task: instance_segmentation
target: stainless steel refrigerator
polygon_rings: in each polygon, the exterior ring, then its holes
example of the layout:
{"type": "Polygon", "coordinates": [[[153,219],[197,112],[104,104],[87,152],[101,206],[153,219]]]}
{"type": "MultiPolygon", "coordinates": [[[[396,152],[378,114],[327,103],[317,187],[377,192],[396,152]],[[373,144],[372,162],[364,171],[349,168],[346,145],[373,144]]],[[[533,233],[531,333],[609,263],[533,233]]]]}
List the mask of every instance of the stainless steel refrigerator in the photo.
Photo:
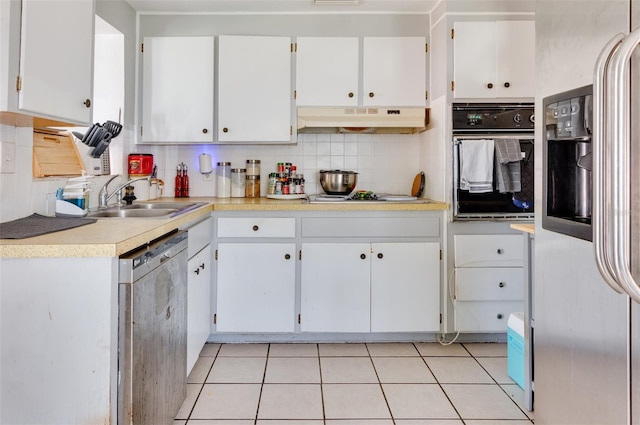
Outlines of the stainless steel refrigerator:
{"type": "MultiPolygon", "coordinates": [[[[534,299],[534,388],[535,424],[563,425],[568,424],[640,424],[640,303],[640,291],[637,286],[640,279],[640,140],[640,0],[536,0],[536,116],[542,116],[542,98],[594,83],[593,242],[542,229],[540,215],[536,215],[534,299]],[[599,266],[596,261],[596,254],[603,258],[599,266]]],[[[536,172],[536,211],[542,211],[542,169],[536,172]]],[[[543,128],[536,128],[536,142],[541,141],[543,128]]]]}

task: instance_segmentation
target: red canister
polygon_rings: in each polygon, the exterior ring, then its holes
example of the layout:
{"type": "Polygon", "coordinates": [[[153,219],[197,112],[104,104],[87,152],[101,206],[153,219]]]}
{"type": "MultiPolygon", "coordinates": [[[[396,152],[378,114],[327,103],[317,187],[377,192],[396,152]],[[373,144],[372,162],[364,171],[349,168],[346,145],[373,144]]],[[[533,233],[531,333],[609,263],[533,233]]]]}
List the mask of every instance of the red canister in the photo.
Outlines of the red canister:
{"type": "Polygon", "coordinates": [[[153,168],[153,155],[151,154],[132,153],[128,155],[128,172],[131,177],[135,177],[151,175],[153,168]]]}

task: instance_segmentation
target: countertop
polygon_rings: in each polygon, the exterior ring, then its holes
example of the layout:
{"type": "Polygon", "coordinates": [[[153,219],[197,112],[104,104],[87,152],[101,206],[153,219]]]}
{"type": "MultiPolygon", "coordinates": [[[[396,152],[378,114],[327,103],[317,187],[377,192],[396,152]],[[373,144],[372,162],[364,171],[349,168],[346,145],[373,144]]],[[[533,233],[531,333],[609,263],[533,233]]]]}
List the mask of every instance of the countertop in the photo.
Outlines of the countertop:
{"type": "Polygon", "coordinates": [[[535,225],[532,223],[515,223],[517,224],[512,224],[509,226],[513,229],[522,231],[531,234],[535,234],[535,225]]]}
{"type": "MultiPolygon", "coordinates": [[[[146,219],[136,218],[120,219],[116,218],[100,219],[95,223],[72,229],[24,239],[0,239],[0,258],[117,257],[175,229],[182,228],[203,218],[215,210],[220,211],[438,211],[447,210],[448,204],[427,200],[413,201],[405,203],[395,202],[375,202],[309,203],[305,200],[279,200],[264,198],[236,198],[190,197],[189,201],[208,203],[199,208],[174,218],[164,219],[152,218],[146,219]]],[[[163,198],[156,200],[163,202],[184,202],[185,198],[163,198]]]]}

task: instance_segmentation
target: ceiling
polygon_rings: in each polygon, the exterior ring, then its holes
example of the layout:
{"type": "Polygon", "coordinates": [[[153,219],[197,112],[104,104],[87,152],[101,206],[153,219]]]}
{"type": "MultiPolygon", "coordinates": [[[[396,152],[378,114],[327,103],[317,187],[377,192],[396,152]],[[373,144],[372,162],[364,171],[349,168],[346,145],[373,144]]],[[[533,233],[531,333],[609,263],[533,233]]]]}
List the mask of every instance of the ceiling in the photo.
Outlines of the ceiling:
{"type": "Polygon", "coordinates": [[[134,9],[142,13],[253,13],[334,13],[338,12],[365,13],[428,13],[442,0],[360,0],[354,5],[354,0],[335,0],[328,2],[336,4],[315,4],[314,0],[126,0],[134,9]]]}

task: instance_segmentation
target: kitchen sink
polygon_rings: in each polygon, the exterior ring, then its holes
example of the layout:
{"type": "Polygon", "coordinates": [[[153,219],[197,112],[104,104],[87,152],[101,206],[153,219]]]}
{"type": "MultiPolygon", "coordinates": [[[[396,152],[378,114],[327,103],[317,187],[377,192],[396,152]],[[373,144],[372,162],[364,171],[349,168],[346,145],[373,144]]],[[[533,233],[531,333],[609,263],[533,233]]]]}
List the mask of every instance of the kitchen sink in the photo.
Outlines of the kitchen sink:
{"type": "Polygon", "coordinates": [[[171,218],[195,209],[207,204],[204,202],[140,202],[134,204],[122,207],[115,206],[104,209],[97,210],[89,213],[87,217],[100,218],[171,218]]]}

